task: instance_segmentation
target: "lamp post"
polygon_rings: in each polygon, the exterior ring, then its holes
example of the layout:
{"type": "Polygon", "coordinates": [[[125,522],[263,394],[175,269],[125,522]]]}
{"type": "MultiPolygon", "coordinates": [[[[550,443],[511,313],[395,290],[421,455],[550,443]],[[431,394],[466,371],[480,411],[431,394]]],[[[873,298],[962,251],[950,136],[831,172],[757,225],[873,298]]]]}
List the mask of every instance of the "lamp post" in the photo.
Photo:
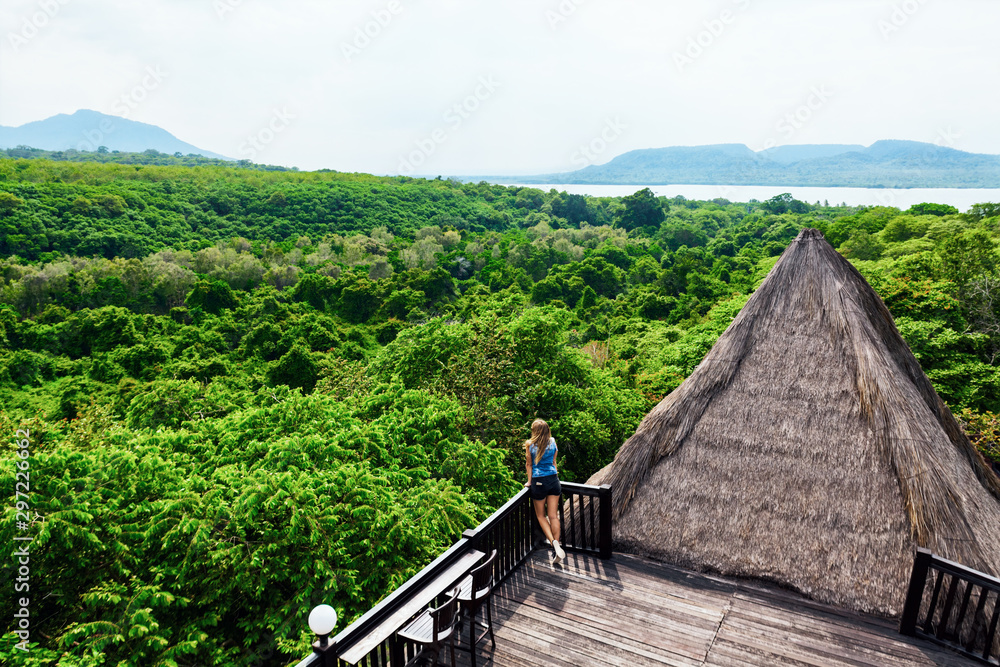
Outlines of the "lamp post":
{"type": "Polygon", "coordinates": [[[323,667],[333,666],[336,660],[335,645],[328,642],[328,636],[336,626],[337,620],[337,613],[330,605],[322,604],[314,608],[310,613],[308,619],[309,628],[317,635],[317,639],[312,645],[315,653],[320,655],[323,667]]]}

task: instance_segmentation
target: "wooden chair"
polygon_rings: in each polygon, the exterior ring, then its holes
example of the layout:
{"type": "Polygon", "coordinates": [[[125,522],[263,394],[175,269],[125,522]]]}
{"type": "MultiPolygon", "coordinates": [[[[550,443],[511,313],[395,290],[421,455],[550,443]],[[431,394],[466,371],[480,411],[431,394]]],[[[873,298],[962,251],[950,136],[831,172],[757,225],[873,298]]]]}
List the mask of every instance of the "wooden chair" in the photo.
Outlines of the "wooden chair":
{"type": "Polygon", "coordinates": [[[406,663],[405,667],[410,667],[429,657],[431,665],[439,665],[438,658],[446,642],[451,652],[451,667],[455,667],[455,648],[454,639],[456,632],[459,588],[452,590],[448,600],[439,607],[426,610],[403,629],[398,632],[399,637],[413,642],[421,646],[417,654],[406,663]]]}
{"type": "Polygon", "coordinates": [[[476,648],[478,644],[488,633],[494,650],[496,646],[493,630],[492,610],[491,599],[494,585],[493,564],[497,554],[497,550],[493,550],[491,555],[481,564],[471,571],[469,576],[460,584],[458,598],[461,603],[462,619],[463,623],[467,621],[469,625],[469,647],[472,667],[476,666],[476,648]],[[476,617],[480,608],[485,602],[486,608],[486,622],[476,622],[476,617]],[[476,633],[477,626],[484,629],[477,638],[476,633]]]}

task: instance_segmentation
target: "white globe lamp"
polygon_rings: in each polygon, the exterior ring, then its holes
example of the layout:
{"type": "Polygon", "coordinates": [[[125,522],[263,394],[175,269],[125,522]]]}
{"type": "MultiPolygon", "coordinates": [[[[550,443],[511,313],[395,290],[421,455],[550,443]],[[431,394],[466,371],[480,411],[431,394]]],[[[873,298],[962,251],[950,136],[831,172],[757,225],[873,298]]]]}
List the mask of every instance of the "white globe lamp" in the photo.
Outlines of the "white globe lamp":
{"type": "Polygon", "coordinates": [[[336,611],[329,605],[323,604],[315,607],[310,613],[308,619],[308,624],[310,628],[319,638],[319,642],[321,647],[327,646],[327,638],[336,626],[338,620],[336,611]]]}

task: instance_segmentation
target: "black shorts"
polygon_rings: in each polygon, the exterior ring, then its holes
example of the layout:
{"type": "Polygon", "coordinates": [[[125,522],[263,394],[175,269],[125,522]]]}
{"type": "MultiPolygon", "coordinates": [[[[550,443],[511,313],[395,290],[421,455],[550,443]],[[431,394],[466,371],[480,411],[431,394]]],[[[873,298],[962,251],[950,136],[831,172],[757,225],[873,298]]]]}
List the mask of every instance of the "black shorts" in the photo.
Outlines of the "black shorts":
{"type": "Polygon", "coordinates": [[[533,500],[543,500],[548,496],[561,496],[561,486],[557,475],[554,474],[541,477],[533,478],[531,482],[530,493],[533,500]]]}

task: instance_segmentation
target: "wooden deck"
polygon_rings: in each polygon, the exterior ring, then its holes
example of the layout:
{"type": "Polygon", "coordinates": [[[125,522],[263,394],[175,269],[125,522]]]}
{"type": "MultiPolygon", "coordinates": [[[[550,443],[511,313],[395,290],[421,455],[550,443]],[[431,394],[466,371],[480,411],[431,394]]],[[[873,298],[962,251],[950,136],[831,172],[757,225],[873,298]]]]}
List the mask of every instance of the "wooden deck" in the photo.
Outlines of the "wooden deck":
{"type": "MultiPolygon", "coordinates": [[[[907,665],[974,665],[978,664],[928,643],[898,635],[896,622],[862,615],[807,600],[797,594],[764,584],[703,575],[628,554],[617,554],[609,561],[570,553],[563,567],[550,566],[546,552],[538,552],[507,578],[494,594],[494,615],[497,645],[492,664],[498,667],[638,666],[643,665],[775,666],[779,665],[889,667],[907,665]]],[[[479,648],[477,665],[490,664],[489,640],[479,648]]],[[[459,664],[469,665],[469,654],[457,651],[459,664]]]]}

